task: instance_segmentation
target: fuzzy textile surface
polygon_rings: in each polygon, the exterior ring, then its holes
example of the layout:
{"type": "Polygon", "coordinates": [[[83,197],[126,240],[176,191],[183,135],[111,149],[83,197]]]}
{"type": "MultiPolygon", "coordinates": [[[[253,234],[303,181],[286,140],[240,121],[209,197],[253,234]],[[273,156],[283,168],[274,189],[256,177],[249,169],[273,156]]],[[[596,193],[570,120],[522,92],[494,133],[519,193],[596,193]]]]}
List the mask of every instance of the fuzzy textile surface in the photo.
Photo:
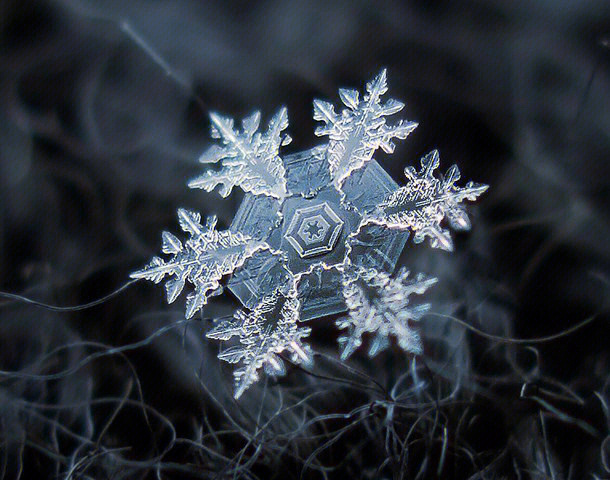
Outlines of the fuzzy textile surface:
{"type": "Polygon", "coordinates": [[[610,475],[610,2],[603,0],[325,1],[7,0],[0,3],[0,290],[55,306],[77,306],[104,299],[87,309],[48,309],[5,294],[0,300],[0,479],[417,479],[604,479],[610,475]],[[315,147],[312,99],[336,100],[338,87],[359,88],[385,66],[392,96],[405,102],[404,116],[420,125],[390,156],[378,151],[375,158],[396,181],[403,181],[403,169],[436,148],[447,166],[458,163],[463,177],[490,185],[489,191],[469,209],[473,231],[456,234],[453,254],[409,242],[398,265],[439,278],[424,300],[432,306],[418,326],[424,348],[420,356],[407,355],[395,344],[371,360],[362,349],[343,362],[338,355],[336,315],[311,321],[314,367],[288,364],[285,378],[263,378],[237,401],[233,400],[231,367],[218,360],[219,343],[205,338],[217,320],[240,306],[231,293],[216,297],[197,316],[185,321],[183,299],[167,306],[162,289],[141,281],[103,299],[128,281],[130,274],[160,249],[160,232],[173,229],[179,206],[218,216],[218,226],[227,229],[244,195],[238,189],[226,198],[186,187],[186,182],[202,171],[196,159],[210,145],[209,112],[216,111],[240,118],[259,108],[267,117],[284,105],[288,108],[293,152],[315,147]]]}

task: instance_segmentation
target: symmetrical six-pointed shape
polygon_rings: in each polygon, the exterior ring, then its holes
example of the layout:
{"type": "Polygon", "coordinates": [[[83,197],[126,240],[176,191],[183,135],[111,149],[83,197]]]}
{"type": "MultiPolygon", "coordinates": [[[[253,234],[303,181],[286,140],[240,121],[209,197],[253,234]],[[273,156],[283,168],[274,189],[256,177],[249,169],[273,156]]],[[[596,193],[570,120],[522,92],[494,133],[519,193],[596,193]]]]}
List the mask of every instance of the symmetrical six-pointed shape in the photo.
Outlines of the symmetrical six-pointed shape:
{"type": "Polygon", "coordinates": [[[209,297],[220,291],[222,278],[229,277],[228,286],[245,307],[230,320],[219,321],[206,337],[226,341],[238,336],[239,343],[224,350],[218,358],[241,366],[234,371],[236,399],[258,378],[261,367],[274,376],[286,372],[281,355],[288,354],[292,362],[312,365],[312,349],[302,341],[311,331],[301,322],[348,310],[348,314],[335,322],[339,328],[348,330],[339,338],[345,360],[362,344],[362,334],[372,334],[369,356],[389,346],[389,336],[395,337],[399,346],[409,353],[422,353],[422,343],[411,323],[420,319],[428,309],[428,304],[411,305],[410,294],[423,294],[437,279],[420,274],[410,279],[408,271],[401,269],[393,279],[391,275],[411,232],[416,244],[429,237],[431,246],[450,250],[454,247],[444,223],[457,230],[467,230],[471,226],[462,201],[476,199],[488,187],[470,182],[463,188],[456,186],[460,170],[453,165],[444,176],[433,176],[440,162],[436,150],[421,159],[421,171],[406,167],[407,184],[400,188],[372,157],[379,147],[387,153],[394,152],[393,138],[404,139],[418,124],[402,120],[391,126],[386,124],[386,117],[398,113],[405,105],[393,99],[380,101],[387,88],[385,69],[368,84],[362,99],[357,91],[342,89],[338,92],[345,107],[339,114],[329,102],[314,100],[314,119],[324,123],[314,133],[330,138],[328,143],[303,152],[282,155],[279,149],[291,141],[283,132],[289,124],[285,107],[270,120],[267,132],[259,132],[261,115],[257,112],[243,120],[241,130],[235,128],[234,120],[212,113],[212,137],[222,140],[201,156],[201,163],[220,163],[220,169],[210,169],[189,183],[190,188],[217,189],[224,198],[238,185],[246,195],[229,229],[217,232],[215,216],[201,226],[199,214],[180,209],[178,213],[182,229],[191,236],[184,244],[172,234],[163,232],[163,252],[174,256],[167,262],[158,257],[131,277],[160,282],[168,274],[171,278],[166,283],[168,303],[176,299],[188,281],[194,289],[187,297],[187,317],[191,317],[207,303],[209,297]]]}

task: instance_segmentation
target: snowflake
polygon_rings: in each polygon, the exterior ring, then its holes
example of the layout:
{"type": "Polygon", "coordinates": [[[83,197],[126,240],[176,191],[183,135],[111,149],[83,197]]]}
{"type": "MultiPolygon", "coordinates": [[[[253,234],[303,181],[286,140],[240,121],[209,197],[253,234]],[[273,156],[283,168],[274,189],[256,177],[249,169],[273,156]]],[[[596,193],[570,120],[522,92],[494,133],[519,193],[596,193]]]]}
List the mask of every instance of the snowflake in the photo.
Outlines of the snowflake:
{"type": "Polygon", "coordinates": [[[437,279],[420,274],[410,278],[405,268],[391,276],[411,232],[416,243],[430,236],[432,246],[452,249],[450,234],[441,226],[445,220],[455,229],[471,228],[462,201],[475,199],[488,188],[471,182],[463,188],[455,186],[460,171],[454,165],[443,178],[432,175],[439,162],[436,150],[422,159],[422,171],[406,168],[407,185],[399,187],[372,157],[379,147],[388,154],[394,152],[393,138],[404,139],[418,124],[402,120],[389,127],[385,118],[398,112],[405,106],[396,100],[380,101],[388,89],[385,69],[368,84],[362,99],[357,91],[343,89],[338,92],[345,108],[338,114],[330,103],[314,100],[314,119],[325,123],[314,132],[319,136],[328,136],[328,143],[303,152],[280,155],[280,149],[291,141],[283,132],[289,124],[285,107],[272,118],[266,132],[259,132],[260,116],[258,112],[243,120],[241,131],[235,129],[234,120],[211,113],[212,137],[222,140],[222,145],[212,145],[200,159],[202,163],[220,163],[220,169],[210,169],[189,183],[189,187],[218,191],[224,198],[238,185],[246,194],[229,230],[217,231],[215,216],[202,225],[198,214],[179,209],[180,226],[192,237],[184,245],[167,231],[163,235],[163,252],[174,256],[167,262],[155,256],[150,264],[131,276],[159,282],[168,274],[172,277],[166,284],[168,303],[176,299],[188,280],[195,288],[187,297],[186,317],[191,317],[215,294],[219,294],[223,277],[229,277],[227,285],[245,307],[228,320],[220,320],[206,337],[223,341],[238,337],[239,343],[220,352],[219,359],[241,365],[234,371],[236,399],[259,378],[261,367],[271,376],[286,372],[281,355],[287,354],[291,362],[311,366],[313,356],[310,347],[302,341],[312,330],[301,325],[308,320],[348,310],[348,314],[335,323],[347,332],[340,338],[343,360],[362,344],[364,334],[374,336],[368,352],[371,356],[388,346],[391,335],[406,352],[422,353],[422,344],[413,324],[428,310],[428,304],[411,304],[410,295],[424,293],[437,279]]]}

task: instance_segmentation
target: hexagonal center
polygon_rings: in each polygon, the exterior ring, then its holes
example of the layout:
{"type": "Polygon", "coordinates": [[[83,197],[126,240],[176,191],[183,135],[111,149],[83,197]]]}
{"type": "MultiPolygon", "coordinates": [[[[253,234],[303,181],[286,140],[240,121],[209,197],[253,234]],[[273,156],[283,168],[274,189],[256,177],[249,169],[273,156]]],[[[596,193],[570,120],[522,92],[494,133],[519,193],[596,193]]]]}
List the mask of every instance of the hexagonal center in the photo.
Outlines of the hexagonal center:
{"type": "Polygon", "coordinates": [[[300,257],[305,258],[316,256],[332,251],[336,244],[342,230],[344,223],[327,202],[323,202],[316,205],[296,209],[291,220],[284,236],[299,255],[300,257]]]}
{"type": "Polygon", "coordinates": [[[309,221],[305,223],[306,227],[303,233],[307,234],[309,241],[317,240],[321,238],[322,234],[321,232],[324,232],[325,228],[320,226],[318,219],[313,221],[309,221]]]}
{"type": "Polygon", "coordinates": [[[303,243],[308,245],[322,241],[331,227],[322,215],[315,215],[303,219],[297,233],[303,243]]]}

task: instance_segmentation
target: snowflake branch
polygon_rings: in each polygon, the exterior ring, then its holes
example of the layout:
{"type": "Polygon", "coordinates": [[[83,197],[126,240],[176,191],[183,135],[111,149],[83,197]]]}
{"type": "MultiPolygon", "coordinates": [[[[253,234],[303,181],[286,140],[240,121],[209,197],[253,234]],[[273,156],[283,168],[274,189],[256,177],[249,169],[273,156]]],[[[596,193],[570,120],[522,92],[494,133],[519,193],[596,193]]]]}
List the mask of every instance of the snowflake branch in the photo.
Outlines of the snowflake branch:
{"type": "Polygon", "coordinates": [[[434,178],[434,172],[440,163],[438,151],[434,150],[421,159],[421,169],[418,173],[414,167],[407,167],[404,172],[408,183],[389,195],[380,205],[377,211],[363,221],[377,223],[390,228],[413,230],[415,243],[421,243],[426,237],[430,238],[432,247],[453,251],[453,244],[449,231],[441,227],[441,222],[446,218],[450,227],[456,230],[468,230],[472,227],[465,208],[461,203],[465,200],[473,201],[488,189],[487,185],[468,182],[464,188],[454,185],[461,178],[457,165],[452,166],[444,177],[434,178]]]}
{"type": "Polygon", "coordinates": [[[283,106],[271,120],[266,133],[257,132],[260,124],[260,112],[256,112],[242,121],[242,131],[240,132],[234,128],[234,120],[215,113],[210,114],[212,125],[212,137],[221,139],[224,146],[212,145],[200,158],[200,163],[216,163],[220,161],[222,165],[219,171],[209,170],[189,182],[189,188],[200,188],[209,192],[220,185],[219,194],[224,197],[228,196],[235,186],[239,186],[245,191],[257,195],[262,194],[276,198],[282,198],[287,195],[285,170],[278,148],[291,142],[290,136],[281,134],[288,126],[287,110],[283,106]]]}
{"type": "Polygon", "coordinates": [[[131,274],[131,278],[142,278],[159,284],[167,275],[171,277],[165,284],[168,304],[174,302],[182,291],[187,281],[193,285],[194,289],[187,297],[186,318],[190,318],[208,301],[208,297],[218,292],[221,288],[220,281],[223,276],[231,274],[257,252],[271,249],[265,242],[256,241],[245,235],[227,230],[221,231],[216,230],[217,217],[213,216],[208,217],[205,225],[201,225],[201,214],[183,209],[178,209],[179,226],[191,236],[184,244],[170,232],[163,232],[162,252],[173,256],[168,262],[159,257],[153,257],[152,261],[144,268],[131,274]]]}
{"type": "Polygon", "coordinates": [[[374,152],[380,147],[387,153],[392,153],[395,146],[391,139],[395,138],[404,139],[417,127],[417,123],[401,121],[393,126],[388,126],[384,117],[398,113],[405,105],[393,98],[382,104],[380,98],[387,90],[387,76],[384,68],[366,87],[367,92],[361,101],[357,90],[340,89],[339,96],[346,107],[340,114],[336,113],[332,104],[319,100],[314,100],[314,119],[325,123],[316,129],[315,134],[319,136],[329,135],[328,162],[335,186],[339,189],[352,172],[360,168],[372,159],[374,152]]]}
{"type": "Polygon", "coordinates": [[[419,273],[414,279],[409,278],[409,271],[403,268],[397,274],[395,278],[391,278],[388,273],[369,268],[352,266],[344,271],[343,292],[349,315],[336,321],[338,328],[348,330],[346,334],[339,338],[339,342],[342,347],[341,359],[346,360],[362,343],[362,335],[366,333],[375,333],[374,338],[369,349],[369,356],[373,356],[389,346],[389,335],[395,336],[400,347],[405,351],[417,354],[422,352],[421,340],[418,333],[411,327],[410,322],[417,321],[428,311],[430,304],[410,305],[410,294],[422,294],[438,280],[419,273]]]}
{"type": "Polygon", "coordinates": [[[312,365],[313,359],[310,347],[302,342],[303,338],[309,336],[311,329],[306,327],[298,327],[298,322],[300,315],[300,305],[295,287],[285,296],[279,289],[267,296],[250,312],[237,311],[232,319],[222,321],[206,334],[208,338],[226,341],[235,336],[239,337],[240,344],[228,348],[219,354],[220,359],[230,363],[241,363],[241,367],[234,371],[235,385],[234,398],[239,398],[245,390],[258,380],[260,367],[264,367],[267,374],[276,376],[285,374],[285,365],[279,354],[285,351],[289,352],[292,362],[308,365],[312,365]]]}

